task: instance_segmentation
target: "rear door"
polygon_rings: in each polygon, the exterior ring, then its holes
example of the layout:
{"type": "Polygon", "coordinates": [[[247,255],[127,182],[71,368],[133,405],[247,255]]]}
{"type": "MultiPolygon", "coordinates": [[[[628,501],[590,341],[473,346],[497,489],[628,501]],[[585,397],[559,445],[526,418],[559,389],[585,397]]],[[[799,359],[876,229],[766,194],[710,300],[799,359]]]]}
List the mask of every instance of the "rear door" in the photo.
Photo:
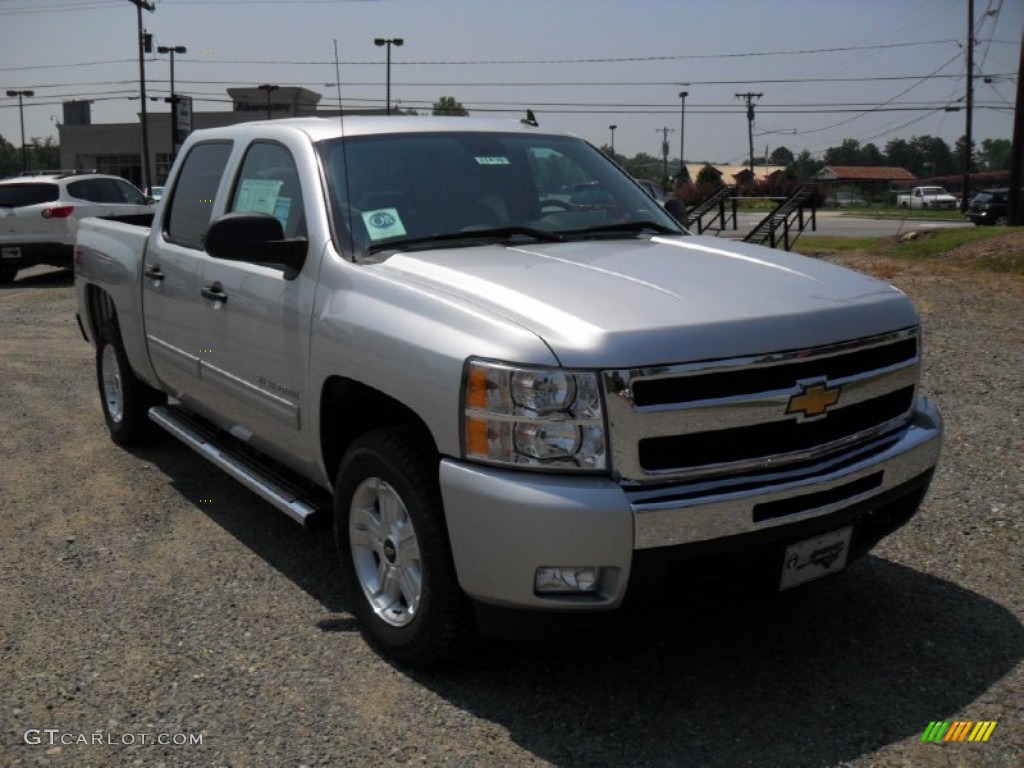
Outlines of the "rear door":
{"type": "Polygon", "coordinates": [[[212,141],[193,145],[185,159],[169,200],[162,203],[168,206],[159,231],[152,234],[143,265],[143,296],[147,343],[154,368],[163,385],[186,404],[199,406],[208,399],[204,392],[199,368],[203,357],[213,345],[210,314],[202,293],[203,264],[208,258],[201,248],[232,148],[232,142],[212,141]]]}

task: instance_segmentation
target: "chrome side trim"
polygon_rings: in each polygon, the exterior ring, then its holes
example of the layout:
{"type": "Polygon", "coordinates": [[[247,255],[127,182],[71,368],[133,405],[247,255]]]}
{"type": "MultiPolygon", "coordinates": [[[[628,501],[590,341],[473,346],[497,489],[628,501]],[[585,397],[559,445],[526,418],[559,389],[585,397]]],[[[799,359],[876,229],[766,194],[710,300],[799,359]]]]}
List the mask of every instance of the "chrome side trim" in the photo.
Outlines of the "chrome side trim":
{"type": "Polygon", "coordinates": [[[636,549],[645,549],[717,539],[785,525],[829,514],[851,504],[883,493],[925,473],[936,465],[940,454],[942,422],[936,407],[921,397],[912,423],[894,440],[884,441],[873,450],[861,446],[850,455],[829,458],[822,467],[803,468],[798,472],[781,472],[772,480],[764,479],[752,487],[743,487],[741,478],[730,478],[717,484],[712,481],[648,490],[626,490],[634,516],[636,549]],[[884,472],[882,483],[869,491],[796,513],[755,523],[753,513],[755,505],[829,491],[880,472],[884,472]]]}

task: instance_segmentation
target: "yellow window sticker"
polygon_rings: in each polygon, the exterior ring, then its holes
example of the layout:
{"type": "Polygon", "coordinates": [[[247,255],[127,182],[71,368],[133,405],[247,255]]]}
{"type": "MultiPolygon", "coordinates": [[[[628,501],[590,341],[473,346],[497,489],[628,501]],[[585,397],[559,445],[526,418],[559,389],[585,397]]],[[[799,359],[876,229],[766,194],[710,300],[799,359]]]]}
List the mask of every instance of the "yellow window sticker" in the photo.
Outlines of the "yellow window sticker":
{"type": "Polygon", "coordinates": [[[406,232],[397,209],[393,208],[384,208],[371,211],[364,211],[361,215],[371,241],[376,241],[399,236],[404,236],[406,232]]]}

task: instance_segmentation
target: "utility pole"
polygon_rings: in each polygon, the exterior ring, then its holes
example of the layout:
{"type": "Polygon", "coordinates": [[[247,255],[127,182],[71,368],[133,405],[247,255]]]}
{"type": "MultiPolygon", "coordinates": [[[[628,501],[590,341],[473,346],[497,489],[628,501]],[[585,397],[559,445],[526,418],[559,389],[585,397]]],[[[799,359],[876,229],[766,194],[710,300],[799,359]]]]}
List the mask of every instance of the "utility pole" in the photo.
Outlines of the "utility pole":
{"type": "Polygon", "coordinates": [[[142,169],[142,187],[147,193],[151,185],[150,160],[148,132],[147,99],[146,92],[144,54],[151,51],[151,36],[146,34],[142,24],[142,9],[154,13],[155,7],[150,0],[127,0],[137,7],[138,44],[140,80],[140,92],[142,135],[142,152],[143,156],[142,169]]]}
{"type": "Polygon", "coordinates": [[[966,68],[967,66],[965,106],[966,112],[965,141],[963,163],[963,177],[960,207],[961,212],[966,213],[969,205],[969,195],[972,153],[972,130],[974,61],[974,0],[968,0],[967,43],[966,68]]]}
{"type": "Polygon", "coordinates": [[[669,145],[667,137],[669,132],[675,132],[675,129],[667,127],[663,127],[655,130],[662,133],[663,174],[663,179],[667,180],[669,175],[668,172],[668,159],[669,145]]]}
{"type": "Polygon", "coordinates": [[[752,178],[754,173],[753,138],[752,128],[755,114],[754,105],[754,100],[762,97],[764,93],[745,92],[747,93],[735,93],[736,98],[745,100],[747,105],[748,133],[749,155],[749,168],[752,178]]]}
{"type": "MultiPolygon", "coordinates": [[[[682,180],[689,181],[687,170],[685,165],[684,152],[685,122],[685,102],[689,92],[684,90],[678,93],[681,100],[680,125],[680,155],[679,178],[682,180]]],[[[688,85],[688,82],[681,85],[688,85]]]]}
{"type": "Polygon", "coordinates": [[[1011,158],[1009,182],[1008,225],[1020,225],[1024,223],[1024,197],[1021,193],[1021,187],[1024,182],[1024,32],[1022,34],[1016,96],[1014,125],[1011,149],[1011,158]]]}

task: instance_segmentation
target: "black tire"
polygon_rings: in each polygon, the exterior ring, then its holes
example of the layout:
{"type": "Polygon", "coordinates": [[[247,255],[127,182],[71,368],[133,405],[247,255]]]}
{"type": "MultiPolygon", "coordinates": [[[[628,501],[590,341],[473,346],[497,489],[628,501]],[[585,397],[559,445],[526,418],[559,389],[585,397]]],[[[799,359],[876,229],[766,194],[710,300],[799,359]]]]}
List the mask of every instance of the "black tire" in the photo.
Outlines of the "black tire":
{"type": "Polygon", "coordinates": [[[0,285],[6,285],[14,282],[17,274],[17,270],[8,269],[0,270],[0,285]]]}
{"type": "Polygon", "coordinates": [[[406,427],[393,427],[366,433],[353,443],[341,461],[335,495],[335,536],[340,559],[343,583],[350,609],[359,621],[365,638],[384,656],[413,667],[429,667],[462,656],[475,641],[477,632],[471,604],[458,584],[448,538],[438,479],[438,455],[418,430],[406,427]]]}
{"type": "Polygon", "coordinates": [[[144,444],[156,431],[155,425],[148,419],[147,413],[150,407],[166,403],[166,395],[144,383],[135,376],[129,365],[117,325],[113,322],[107,322],[101,329],[97,340],[96,361],[97,383],[105,420],[112,440],[118,445],[126,447],[144,444]]]}

